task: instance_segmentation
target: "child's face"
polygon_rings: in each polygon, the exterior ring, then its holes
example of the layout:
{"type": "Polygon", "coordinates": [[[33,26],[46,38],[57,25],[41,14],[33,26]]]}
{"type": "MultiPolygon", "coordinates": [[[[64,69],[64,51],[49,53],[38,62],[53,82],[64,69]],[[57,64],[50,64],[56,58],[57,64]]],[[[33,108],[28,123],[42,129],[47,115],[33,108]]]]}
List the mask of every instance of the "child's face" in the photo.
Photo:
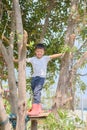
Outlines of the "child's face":
{"type": "Polygon", "coordinates": [[[35,52],[37,58],[42,58],[42,57],[44,54],[44,49],[36,49],[35,52]]]}

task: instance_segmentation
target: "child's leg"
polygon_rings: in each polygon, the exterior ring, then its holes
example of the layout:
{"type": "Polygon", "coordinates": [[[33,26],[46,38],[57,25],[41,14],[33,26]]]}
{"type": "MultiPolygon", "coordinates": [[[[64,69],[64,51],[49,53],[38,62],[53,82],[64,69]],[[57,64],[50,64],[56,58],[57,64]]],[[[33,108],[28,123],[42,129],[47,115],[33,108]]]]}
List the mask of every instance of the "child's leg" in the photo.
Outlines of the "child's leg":
{"type": "Polygon", "coordinates": [[[34,91],[33,92],[34,96],[33,94],[34,98],[33,96],[34,100],[33,98],[33,103],[37,103],[37,104],[41,103],[41,93],[45,79],[46,78],[36,77],[34,91]]]}
{"type": "Polygon", "coordinates": [[[41,99],[41,92],[45,79],[46,78],[36,77],[31,80],[33,81],[32,84],[33,97],[33,101],[32,110],[33,111],[29,112],[29,115],[38,115],[41,111],[41,103],[40,105],[41,99]]]}

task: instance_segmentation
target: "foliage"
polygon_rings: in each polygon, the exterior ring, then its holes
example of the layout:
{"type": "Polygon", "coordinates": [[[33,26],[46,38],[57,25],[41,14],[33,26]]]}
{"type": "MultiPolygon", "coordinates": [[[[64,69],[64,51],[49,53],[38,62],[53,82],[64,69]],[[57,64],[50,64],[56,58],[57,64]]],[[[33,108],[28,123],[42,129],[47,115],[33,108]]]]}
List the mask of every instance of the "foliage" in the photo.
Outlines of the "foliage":
{"type": "MultiPolygon", "coordinates": [[[[56,3],[54,7],[51,10],[51,12],[49,18],[49,23],[44,39],[44,43],[46,46],[46,54],[52,54],[57,53],[64,52],[68,51],[69,53],[71,50],[76,51],[75,48],[71,49],[70,47],[66,46],[64,46],[64,37],[67,26],[67,20],[70,13],[70,5],[71,1],[69,0],[60,0],[62,1],[55,0],[54,3],[56,3]]],[[[35,44],[39,41],[40,37],[44,24],[46,17],[48,13],[49,8],[51,5],[52,4],[48,1],[44,0],[31,1],[33,0],[27,1],[29,0],[22,1],[24,0],[19,0],[22,14],[23,25],[24,29],[28,32],[28,36],[27,53],[27,57],[30,57],[34,55],[34,48],[35,44]]],[[[3,5],[2,12],[2,18],[0,24],[0,37],[1,39],[3,33],[8,40],[11,32],[11,21],[12,7],[12,0],[6,1],[7,0],[2,0],[3,5]]],[[[81,23],[77,25],[78,27],[77,35],[79,35],[83,37],[86,37],[87,33],[86,34],[87,27],[85,27],[83,21],[82,16],[84,15],[84,21],[86,22],[84,13],[85,5],[82,1],[80,1],[79,6],[79,11],[80,17],[79,15],[80,22],[81,23]],[[80,26],[81,24],[81,28],[80,26]],[[81,33],[78,33],[79,32],[81,33]]],[[[49,66],[48,73],[49,73],[47,77],[49,78],[52,83],[53,81],[53,79],[52,79],[55,74],[55,70],[59,70],[58,66],[60,62],[60,59],[56,59],[58,60],[53,60],[49,66]]],[[[18,58],[17,51],[16,38],[15,36],[14,47],[14,57],[17,58],[18,58]]],[[[5,40],[4,43],[6,47],[7,45],[7,44],[5,40]]],[[[15,64],[16,69],[18,67],[16,63],[15,64]]]]}
{"type": "Polygon", "coordinates": [[[86,82],[85,84],[84,81],[83,82],[79,76],[77,79],[77,87],[81,90],[79,91],[85,92],[85,91],[87,88],[86,82]]]}
{"type": "Polygon", "coordinates": [[[27,109],[30,109],[32,106],[32,100],[28,99],[27,102],[27,109]]]}
{"type": "Polygon", "coordinates": [[[57,115],[55,115],[52,113],[49,115],[45,121],[45,123],[44,130],[75,130],[77,125],[79,125],[79,126],[84,124],[84,123],[79,117],[74,114],[72,114],[74,113],[69,111],[63,110],[61,110],[61,109],[57,111],[58,116],[57,118],[57,115]]]}
{"type": "Polygon", "coordinates": [[[3,100],[5,109],[7,114],[9,114],[11,112],[10,107],[10,106],[9,102],[5,99],[3,100]]]}
{"type": "MultiPolygon", "coordinates": [[[[50,4],[50,2],[48,1],[42,1],[44,0],[38,1],[32,1],[24,0],[26,1],[20,0],[19,0],[22,14],[23,25],[25,30],[28,32],[28,36],[27,51],[27,57],[30,57],[34,55],[34,48],[35,44],[39,41],[41,33],[43,28],[44,22],[46,18],[50,4]]],[[[61,51],[60,45],[63,44],[64,44],[64,37],[63,39],[64,33],[64,28],[67,24],[68,13],[67,10],[68,9],[70,5],[70,1],[65,1],[63,0],[60,2],[56,0],[56,3],[54,7],[51,11],[49,18],[49,25],[48,25],[44,40],[44,44],[46,45],[46,54],[50,54],[62,52],[61,51]],[[62,23],[61,21],[62,19],[62,23]]],[[[2,18],[0,24],[0,38],[1,38],[3,34],[9,41],[11,30],[12,12],[12,0],[10,0],[7,2],[6,0],[2,0],[3,7],[2,10],[2,18]]],[[[47,77],[50,78],[50,83],[53,83],[53,77],[55,74],[56,69],[60,69],[56,67],[59,64],[60,60],[56,60],[59,61],[57,63],[54,59],[49,66],[48,73],[49,73],[47,77]]],[[[18,58],[17,47],[16,41],[16,37],[15,36],[14,45],[14,51],[13,49],[14,57],[17,58],[18,58]]],[[[7,41],[3,41],[3,42],[7,48],[8,46],[8,45],[7,41]]],[[[15,68],[19,67],[18,66],[16,62],[15,64],[15,68]]],[[[28,64],[27,66],[29,66],[28,64]]]]}
{"type": "MultiPolygon", "coordinates": [[[[70,14],[70,9],[71,1],[69,0],[64,0],[58,1],[60,0],[55,0],[54,3],[57,3],[53,7],[50,12],[48,24],[46,32],[44,38],[44,43],[46,47],[46,53],[47,55],[63,52],[72,52],[74,53],[75,51],[76,59],[74,59],[74,62],[81,57],[81,55],[87,50],[86,43],[85,45],[83,44],[81,49],[78,49],[78,48],[74,46],[71,48],[64,43],[64,38],[67,27],[68,21],[67,21],[70,14]],[[79,50],[79,54],[78,52],[79,50]]],[[[30,57],[34,55],[34,47],[37,42],[39,42],[40,36],[42,32],[46,18],[48,14],[49,10],[49,8],[53,3],[48,0],[36,0],[38,1],[30,0],[31,1],[27,0],[23,1],[24,0],[19,0],[22,14],[23,25],[24,29],[28,32],[27,54],[27,57],[30,57]]],[[[85,26],[87,22],[87,17],[86,13],[87,11],[85,5],[85,1],[80,0],[78,3],[78,10],[79,14],[77,16],[77,12],[73,12],[73,9],[71,13],[74,13],[73,19],[78,23],[74,33],[75,33],[78,40],[80,41],[80,39],[83,40],[86,38],[87,38],[87,26],[85,26]]],[[[12,13],[12,0],[2,0],[2,3],[3,5],[1,9],[2,11],[2,18],[0,22],[0,37],[1,39],[3,34],[5,36],[7,40],[9,40],[11,31],[12,13]]],[[[56,59],[52,60],[48,65],[48,71],[47,76],[48,82],[46,82],[46,88],[54,83],[54,77],[59,74],[61,60],[59,59],[56,59]]],[[[18,58],[17,45],[16,41],[16,37],[15,35],[13,52],[15,58],[18,58]]],[[[4,62],[3,64],[1,59],[0,61],[0,75],[4,69],[6,71],[3,71],[4,74],[7,75],[6,65],[3,69],[1,68],[4,67],[4,62]]],[[[3,40],[3,44],[4,44],[7,49],[9,44],[8,45],[7,41],[3,40]]],[[[31,90],[29,89],[30,83],[30,78],[27,83],[27,90],[31,90]]],[[[80,84],[84,90],[85,86],[85,85],[81,83],[80,84]]],[[[15,68],[19,67],[18,66],[15,62],[15,68]]],[[[30,65],[28,64],[26,65],[30,67],[30,65]]],[[[3,80],[4,80],[3,76],[2,79],[3,80]]]]}

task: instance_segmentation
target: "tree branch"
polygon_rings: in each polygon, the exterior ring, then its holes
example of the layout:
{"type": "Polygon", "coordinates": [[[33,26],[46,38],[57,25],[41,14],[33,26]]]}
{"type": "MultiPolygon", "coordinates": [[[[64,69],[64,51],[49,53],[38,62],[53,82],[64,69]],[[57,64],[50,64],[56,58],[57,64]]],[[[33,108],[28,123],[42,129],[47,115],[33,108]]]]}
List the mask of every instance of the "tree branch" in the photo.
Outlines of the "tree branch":
{"type": "Polygon", "coordinates": [[[54,7],[56,4],[53,0],[53,2],[51,1],[49,1],[49,4],[47,16],[46,16],[43,28],[42,27],[42,32],[40,36],[40,43],[43,43],[44,36],[46,33],[47,28],[49,23],[49,17],[51,13],[51,11],[54,7]]]}
{"type": "Polygon", "coordinates": [[[87,73],[83,74],[78,73],[75,75],[83,76],[87,76],[87,73]]]}
{"type": "Polygon", "coordinates": [[[82,44],[82,46],[76,51],[75,55],[77,55],[81,53],[82,52],[80,52],[83,47],[87,46],[87,38],[82,44]]]}
{"type": "Polygon", "coordinates": [[[5,61],[8,65],[9,62],[8,55],[7,51],[5,47],[2,43],[2,40],[0,40],[0,49],[4,59],[5,59],[5,61]]]}
{"type": "Polygon", "coordinates": [[[85,61],[87,60],[87,50],[81,57],[75,64],[72,69],[74,71],[78,69],[84,62],[85,61]]]}
{"type": "Polygon", "coordinates": [[[2,36],[2,40],[6,41],[6,43],[8,43],[8,46],[10,41],[3,35],[2,36]]]}
{"type": "Polygon", "coordinates": [[[3,7],[2,0],[0,0],[0,21],[1,21],[3,13],[3,7]]]}

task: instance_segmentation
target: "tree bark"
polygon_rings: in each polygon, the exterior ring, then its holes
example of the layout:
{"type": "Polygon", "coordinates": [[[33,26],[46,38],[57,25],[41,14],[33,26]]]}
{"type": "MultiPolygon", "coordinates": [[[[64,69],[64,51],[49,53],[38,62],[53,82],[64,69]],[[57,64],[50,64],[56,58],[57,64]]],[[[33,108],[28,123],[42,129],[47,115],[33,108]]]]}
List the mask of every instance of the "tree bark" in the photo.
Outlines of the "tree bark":
{"type": "Polygon", "coordinates": [[[21,13],[20,9],[19,2],[18,0],[14,1],[16,0],[13,0],[14,12],[15,12],[16,28],[17,41],[18,39],[17,44],[18,42],[18,108],[17,121],[17,125],[16,130],[22,130],[22,129],[24,130],[25,128],[25,122],[26,106],[26,76],[25,72],[26,64],[26,44],[23,39],[23,26],[22,22],[21,13]]]}
{"type": "Polygon", "coordinates": [[[0,48],[3,55],[3,59],[4,58],[7,65],[8,71],[8,83],[10,94],[10,100],[11,108],[11,112],[16,114],[17,112],[17,88],[16,83],[14,70],[13,57],[13,51],[11,47],[9,46],[7,51],[6,49],[2,43],[2,41],[0,41],[0,48]]]}
{"type": "Polygon", "coordinates": [[[6,113],[3,102],[2,96],[1,85],[0,87],[0,130],[11,130],[11,124],[10,126],[8,115],[6,113]]]}
{"type": "MultiPolygon", "coordinates": [[[[62,107],[67,108],[74,109],[74,89],[73,85],[74,85],[73,83],[75,78],[75,74],[77,70],[77,69],[71,73],[73,64],[73,52],[66,52],[63,58],[62,58],[60,71],[58,84],[57,87],[56,95],[54,101],[55,102],[53,106],[54,110],[58,109],[56,108],[62,108],[60,107],[64,108],[62,107]],[[73,80],[71,80],[71,77],[73,77],[73,80]]],[[[70,15],[68,19],[67,32],[66,30],[65,41],[65,47],[66,45],[70,48],[73,48],[74,44],[75,38],[74,30],[76,26],[78,21],[76,20],[76,16],[74,19],[73,16],[76,12],[78,16],[78,12],[75,11],[78,11],[78,0],[72,0],[71,3],[71,10],[70,15]]]]}
{"type": "Polygon", "coordinates": [[[0,0],[0,20],[1,22],[3,11],[3,7],[2,0],[0,0]]]}
{"type": "Polygon", "coordinates": [[[46,33],[49,23],[49,19],[51,12],[51,11],[54,7],[56,5],[55,1],[49,1],[48,12],[46,17],[45,20],[42,30],[42,32],[40,36],[40,43],[43,43],[44,37],[46,33]]]}
{"type": "Polygon", "coordinates": [[[37,126],[38,126],[37,120],[31,120],[31,130],[37,130],[37,126]]]}

